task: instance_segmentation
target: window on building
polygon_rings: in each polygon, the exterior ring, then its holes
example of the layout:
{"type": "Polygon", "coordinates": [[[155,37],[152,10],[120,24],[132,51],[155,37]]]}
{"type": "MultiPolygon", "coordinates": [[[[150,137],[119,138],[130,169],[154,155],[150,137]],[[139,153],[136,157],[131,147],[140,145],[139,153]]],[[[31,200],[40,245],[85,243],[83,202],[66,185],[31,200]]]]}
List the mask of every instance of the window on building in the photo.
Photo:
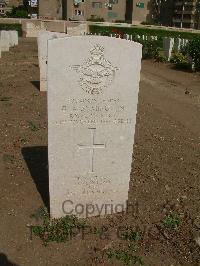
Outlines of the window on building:
{"type": "Polygon", "coordinates": [[[138,2],[137,4],[136,2],[136,7],[140,8],[144,8],[145,6],[143,2],[138,2]]]}
{"type": "Polygon", "coordinates": [[[102,2],[92,2],[92,7],[95,8],[102,8],[102,2]]]}
{"type": "Polygon", "coordinates": [[[118,4],[118,0],[109,0],[109,4],[118,4]]]}
{"type": "Polygon", "coordinates": [[[75,9],[75,15],[78,16],[83,16],[84,14],[82,10],[75,9]]]}

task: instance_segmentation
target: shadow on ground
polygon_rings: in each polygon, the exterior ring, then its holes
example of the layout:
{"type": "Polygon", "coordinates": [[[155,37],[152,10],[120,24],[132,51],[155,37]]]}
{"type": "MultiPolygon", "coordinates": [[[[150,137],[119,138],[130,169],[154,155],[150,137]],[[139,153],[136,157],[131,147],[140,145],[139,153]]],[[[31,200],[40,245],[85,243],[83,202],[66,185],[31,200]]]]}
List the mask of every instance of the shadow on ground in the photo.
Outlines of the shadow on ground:
{"type": "Polygon", "coordinates": [[[7,256],[5,254],[1,253],[0,254],[0,265],[3,266],[20,266],[8,260],[7,256]]]}
{"type": "Polygon", "coordinates": [[[47,146],[38,146],[36,147],[26,147],[22,149],[22,154],[25,160],[30,172],[34,182],[35,182],[37,189],[40,194],[43,201],[47,209],[49,210],[49,192],[48,163],[48,153],[47,146]]]}
{"type": "Polygon", "coordinates": [[[32,85],[37,89],[40,91],[40,81],[31,81],[32,85]]]}

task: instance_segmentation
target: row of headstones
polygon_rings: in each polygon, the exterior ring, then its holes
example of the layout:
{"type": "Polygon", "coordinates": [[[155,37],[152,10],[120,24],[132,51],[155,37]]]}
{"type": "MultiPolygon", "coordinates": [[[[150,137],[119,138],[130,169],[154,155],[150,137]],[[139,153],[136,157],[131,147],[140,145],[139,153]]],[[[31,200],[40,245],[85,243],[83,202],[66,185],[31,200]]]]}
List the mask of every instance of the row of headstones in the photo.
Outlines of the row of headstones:
{"type": "MultiPolygon", "coordinates": [[[[41,30],[38,35],[37,41],[38,43],[38,56],[39,60],[40,76],[40,91],[47,91],[47,56],[47,46],[48,40],[56,38],[61,38],[69,36],[68,34],[56,32],[52,32],[44,30],[41,30]]],[[[131,35],[127,35],[127,38],[124,39],[133,41],[132,37],[131,39],[129,38],[133,36],[131,35]]],[[[83,33],[83,36],[89,35],[92,36],[93,34],[83,33]]],[[[111,34],[110,37],[117,37],[117,34],[111,34]]],[[[94,34],[96,36],[101,36],[101,34],[94,34]]],[[[158,37],[156,36],[151,36],[156,38],[158,37]]],[[[139,39],[139,34],[138,37],[139,39]]]]}
{"type": "Polygon", "coordinates": [[[0,58],[1,56],[1,52],[8,52],[10,48],[15,46],[18,45],[18,31],[9,31],[3,30],[1,31],[0,32],[0,58]]]}
{"type": "MultiPolygon", "coordinates": [[[[145,40],[147,41],[148,40],[158,40],[158,37],[157,36],[153,36],[139,35],[134,36],[130,34],[123,34],[123,39],[129,40],[131,41],[142,40],[146,41],[145,40]]],[[[108,36],[113,37],[117,37],[115,38],[122,36],[119,34],[112,33],[108,36]]],[[[85,31],[84,35],[96,35],[101,36],[101,33],[96,34],[98,33],[93,34],[91,33],[86,33],[85,31]]]]}
{"type": "MultiPolygon", "coordinates": [[[[189,40],[180,38],[163,37],[163,47],[164,55],[166,56],[167,60],[170,60],[172,53],[173,50],[177,52],[179,52],[180,51],[182,47],[186,46],[189,40]]],[[[135,36],[127,34],[124,34],[122,37],[127,40],[134,41],[142,41],[140,40],[147,41],[153,41],[153,40],[157,41],[158,39],[158,37],[157,36],[153,36],[137,35],[135,36]]],[[[121,37],[120,34],[110,34],[110,37],[121,37]]],[[[100,33],[98,34],[93,34],[96,35],[101,35],[100,33]]],[[[90,33],[89,35],[94,35],[90,33]]]]}
{"type": "Polygon", "coordinates": [[[68,36],[64,34],[49,32],[41,32],[38,37],[38,44],[39,62],[42,86],[41,90],[47,90],[48,106],[48,152],[49,174],[50,206],[51,217],[55,218],[67,215],[75,215],[82,217],[110,214],[125,211],[127,204],[131,167],[137,108],[142,52],[142,44],[105,36],[68,36]]]}
{"type": "MultiPolygon", "coordinates": [[[[39,57],[40,77],[40,91],[47,91],[47,46],[48,40],[56,38],[61,38],[69,36],[68,34],[56,32],[51,32],[47,31],[43,30],[45,31],[40,31],[38,37],[38,53],[39,57]]],[[[177,52],[179,52],[181,48],[187,45],[188,41],[187,39],[175,38],[174,38],[167,37],[163,38],[163,47],[164,55],[166,56],[167,60],[170,60],[172,53],[173,50],[177,52]]],[[[129,37],[133,35],[125,35],[125,39],[131,41],[134,39],[129,37]]],[[[118,35],[116,34],[111,34],[110,37],[118,37],[118,35]]],[[[157,36],[152,36],[151,37],[156,39],[154,40],[157,40],[157,36]]],[[[88,34],[86,33],[82,35],[88,35],[92,36],[93,34],[88,34]]],[[[101,36],[101,34],[94,34],[96,36],[101,36]]]]}
{"type": "Polygon", "coordinates": [[[163,47],[164,53],[167,58],[168,62],[170,60],[172,53],[173,50],[177,52],[179,52],[181,49],[182,48],[186,46],[189,41],[189,40],[186,39],[176,38],[165,37],[163,40],[163,47]]]}

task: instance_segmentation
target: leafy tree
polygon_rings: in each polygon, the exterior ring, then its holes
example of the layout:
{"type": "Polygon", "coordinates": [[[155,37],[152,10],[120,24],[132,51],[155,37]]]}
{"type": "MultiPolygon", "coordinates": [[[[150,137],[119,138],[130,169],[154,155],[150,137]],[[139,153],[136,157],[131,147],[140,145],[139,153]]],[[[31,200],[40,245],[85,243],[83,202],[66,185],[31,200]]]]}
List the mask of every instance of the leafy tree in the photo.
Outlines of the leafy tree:
{"type": "Polygon", "coordinates": [[[24,6],[21,6],[17,7],[12,7],[12,8],[11,12],[7,12],[6,15],[7,17],[18,18],[28,18],[28,13],[25,7],[24,6]]]}
{"type": "Polygon", "coordinates": [[[200,38],[196,38],[190,41],[189,42],[187,48],[188,53],[192,59],[193,65],[194,63],[194,69],[198,71],[200,71],[200,38]]]}
{"type": "Polygon", "coordinates": [[[198,0],[196,6],[196,15],[197,29],[200,29],[200,0],[198,0]]]}
{"type": "Polygon", "coordinates": [[[166,0],[152,0],[152,11],[153,19],[154,23],[160,23],[161,19],[161,13],[162,5],[166,2],[168,1],[166,0]]]}

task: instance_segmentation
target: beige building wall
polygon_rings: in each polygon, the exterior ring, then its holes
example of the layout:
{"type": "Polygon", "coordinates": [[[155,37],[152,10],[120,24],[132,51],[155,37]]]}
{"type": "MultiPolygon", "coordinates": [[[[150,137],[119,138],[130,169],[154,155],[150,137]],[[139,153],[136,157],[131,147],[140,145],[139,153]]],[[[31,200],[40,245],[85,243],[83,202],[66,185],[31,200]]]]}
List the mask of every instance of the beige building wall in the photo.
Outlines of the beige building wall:
{"type": "Polygon", "coordinates": [[[6,0],[5,3],[6,1],[8,5],[11,6],[16,6],[23,5],[23,1],[21,0],[6,0]]]}
{"type": "Polygon", "coordinates": [[[62,19],[62,0],[39,0],[39,18],[44,19],[62,19]]]}
{"type": "Polygon", "coordinates": [[[125,18],[127,18],[127,12],[128,14],[129,20],[131,23],[131,16],[133,22],[140,23],[144,21],[150,22],[152,18],[151,11],[151,0],[140,0],[142,1],[134,0],[82,0],[82,2],[75,4],[76,0],[39,0],[39,18],[54,19],[76,20],[80,21],[84,21],[93,18],[102,18],[106,21],[110,22],[121,21],[125,21],[125,18]],[[132,1],[131,4],[129,1],[132,1]],[[128,2],[130,3],[127,5],[128,2]]]}
{"type": "Polygon", "coordinates": [[[151,1],[149,0],[143,0],[139,1],[137,0],[133,0],[133,5],[132,18],[132,22],[135,23],[140,23],[145,21],[146,22],[150,22],[152,20],[151,11],[151,1]]]}
{"type": "Polygon", "coordinates": [[[115,0],[111,1],[110,0],[111,4],[109,4],[109,0],[86,0],[78,5],[74,5],[74,0],[68,0],[67,3],[67,19],[70,20],[86,20],[92,18],[102,18],[106,21],[113,22],[117,20],[125,20],[126,5],[126,1],[124,0],[115,0]]]}

